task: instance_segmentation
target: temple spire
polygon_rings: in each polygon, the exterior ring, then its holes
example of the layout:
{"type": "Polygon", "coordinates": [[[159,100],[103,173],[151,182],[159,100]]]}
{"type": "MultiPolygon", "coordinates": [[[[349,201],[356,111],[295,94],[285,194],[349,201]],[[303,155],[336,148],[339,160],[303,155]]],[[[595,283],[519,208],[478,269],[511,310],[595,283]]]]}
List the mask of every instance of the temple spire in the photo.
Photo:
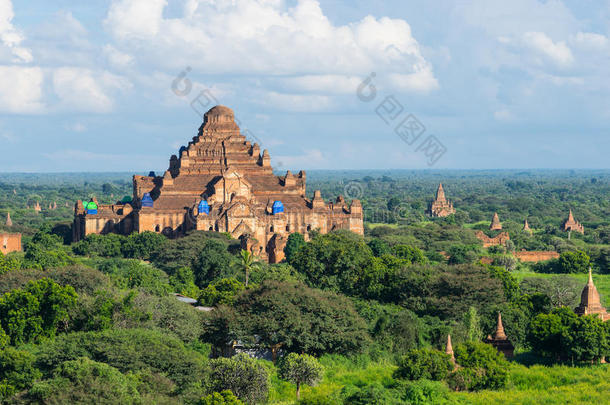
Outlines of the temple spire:
{"type": "Polygon", "coordinates": [[[10,215],[10,211],[9,213],[8,211],[6,221],[6,226],[8,227],[12,227],[13,225],[10,215]]]}
{"type": "Polygon", "coordinates": [[[444,190],[441,182],[439,184],[436,195],[436,201],[438,202],[442,202],[446,201],[444,190]]]}
{"type": "Polygon", "coordinates": [[[531,229],[528,222],[527,218],[525,218],[524,222],[523,231],[530,232],[531,232],[531,229]]]}
{"type": "Polygon", "coordinates": [[[452,347],[452,343],[450,334],[448,334],[447,339],[446,349],[445,353],[451,356],[451,361],[455,363],[455,359],[454,352],[452,347]]]}
{"type": "Polygon", "coordinates": [[[497,212],[495,212],[493,216],[492,221],[490,225],[490,230],[500,230],[502,229],[502,225],[499,219],[497,212]]]}
{"type": "Polygon", "coordinates": [[[592,269],[590,265],[589,269],[588,278],[588,285],[593,286],[594,284],[593,285],[592,273],[592,269]]]}
{"type": "Polygon", "coordinates": [[[493,336],[495,340],[500,340],[507,339],[502,322],[501,314],[502,313],[498,312],[497,323],[497,327],[495,332],[493,336]]]}
{"type": "Polygon", "coordinates": [[[568,221],[574,222],[574,218],[571,208],[569,211],[568,221]]]}

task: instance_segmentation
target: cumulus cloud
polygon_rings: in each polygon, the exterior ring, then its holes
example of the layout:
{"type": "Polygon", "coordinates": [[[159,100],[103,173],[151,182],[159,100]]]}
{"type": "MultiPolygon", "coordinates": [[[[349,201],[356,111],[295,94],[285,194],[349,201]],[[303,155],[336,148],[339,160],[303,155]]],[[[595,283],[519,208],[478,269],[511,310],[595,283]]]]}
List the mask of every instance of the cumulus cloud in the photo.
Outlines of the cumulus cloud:
{"type": "Polygon", "coordinates": [[[293,8],[278,0],[188,0],[180,18],[164,18],[165,0],[114,0],[104,22],[107,29],[117,41],[117,46],[126,48],[136,46],[145,59],[164,69],[180,69],[190,65],[201,74],[238,74],[304,77],[294,82],[296,86],[308,87],[317,91],[332,78],[338,78],[339,86],[329,90],[329,94],[353,84],[352,76],[361,76],[374,71],[397,79],[396,83],[404,90],[428,91],[438,87],[431,64],[425,59],[408,23],[401,19],[366,17],[359,21],[343,25],[333,24],[323,12],[317,0],[298,0],[293,8]]]}
{"type": "Polygon", "coordinates": [[[31,62],[33,58],[30,50],[20,45],[24,38],[21,32],[13,26],[12,21],[14,14],[12,4],[10,0],[0,0],[0,40],[5,50],[9,50],[13,57],[12,62],[31,62]]]}
{"type": "Polygon", "coordinates": [[[571,50],[564,41],[559,41],[555,42],[544,33],[542,32],[528,32],[523,35],[523,41],[525,45],[534,52],[559,66],[569,66],[574,60],[571,50]]]}
{"type": "Polygon", "coordinates": [[[39,112],[43,109],[42,96],[43,70],[37,67],[9,66],[0,66],[0,111],[15,113],[35,113],[39,112]]]}
{"type": "Polygon", "coordinates": [[[113,109],[114,103],[110,94],[116,91],[125,91],[131,88],[131,83],[124,78],[105,72],[99,72],[84,68],[66,67],[62,67],[53,71],[53,90],[60,100],[58,108],[82,111],[101,113],[109,112],[113,109]]]}

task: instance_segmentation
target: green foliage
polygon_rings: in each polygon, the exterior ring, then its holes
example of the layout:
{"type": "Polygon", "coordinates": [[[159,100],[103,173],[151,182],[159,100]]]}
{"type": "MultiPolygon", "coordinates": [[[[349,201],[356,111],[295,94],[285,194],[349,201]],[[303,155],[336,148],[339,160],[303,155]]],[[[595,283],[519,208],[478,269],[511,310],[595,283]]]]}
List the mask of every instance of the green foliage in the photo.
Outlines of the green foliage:
{"type": "Polygon", "coordinates": [[[306,244],[304,237],[301,233],[291,233],[288,237],[284,250],[285,257],[287,262],[289,263],[293,260],[294,256],[299,249],[306,244]]]}
{"type": "Polygon", "coordinates": [[[311,289],[301,284],[266,282],[258,288],[246,291],[237,298],[233,309],[221,308],[212,312],[206,326],[204,337],[208,341],[220,346],[231,340],[237,339],[247,342],[255,335],[260,339],[260,343],[268,348],[280,344],[283,350],[313,354],[332,353],[353,353],[362,351],[370,342],[365,322],[356,312],[351,302],[344,297],[332,293],[311,289]]]}
{"type": "Polygon", "coordinates": [[[108,274],[114,281],[117,286],[121,288],[135,288],[150,293],[162,296],[169,294],[172,289],[168,283],[168,277],[166,273],[150,265],[134,259],[106,259],[98,264],[98,268],[104,273],[108,274]]]}
{"type": "Polygon", "coordinates": [[[131,375],[123,375],[119,370],[106,364],[94,361],[87,358],[77,358],[79,359],[64,362],[54,371],[51,379],[38,382],[29,390],[28,396],[33,402],[44,403],[104,403],[141,404],[141,399],[137,387],[137,380],[131,375]]]}
{"type": "Polygon", "coordinates": [[[453,368],[453,364],[449,355],[440,351],[431,349],[413,349],[408,351],[405,355],[400,357],[398,361],[398,368],[394,374],[394,378],[413,380],[425,379],[439,381],[444,380],[453,368]]]}
{"type": "Polygon", "coordinates": [[[164,235],[153,232],[146,231],[141,233],[133,233],[124,240],[121,247],[121,251],[124,257],[145,260],[150,260],[153,253],[162,248],[166,244],[167,239],[164,235]]]}
{"type": "Polygon", "coordinates": [[[483,332],[481,328],[481,323],[480,318],[477,311],[475,307],[471,306],[468,311],[464,316],[464,323],[466,327],[467,335],[466,334],[467,341],[472,342],[476,342],[480,341],[483,337],[483,332]]]}
{"type": "Polygon", "coordinates": [[[147,369],[156,374],[164,375],[177,385],[177,390],[181,391],[189,386],[205,379],[207,359],[201,353],[189,349],[178,339],[162,332],[142,329],[110,329],[99,332],[79,332],[59,336],[54,340],[43,346],[37,346],[37,365],[46,375],[50,373],[63,362],[77,359],[81,357],[87,357],[92,360],[105,363],[116,368],[123,373],[135,373],[147,369]]]}
{"type": "Polygon", "coordinates": [[[72,246],[73,252],[79,255],[87,256],[118,257],[122,256],[122,245],[125,243],[126,237],[124,236],[111,233],[106,235],[92,234],[87,236],[82,240],[72,246]]]}
{"type": "Polygon", "coordinates": [[[194,274],[190,268],[186,267],[183,267],[178,269],[174,275],[170,276],[169,281],[170,285],[173,287],[174,291],[185,296],[194,298],[199,296],[201,292],[199,288],[195,283],[195,278],[194,274]]]}
{"type": "Polygon", "coordinates": [[[449,385],[456,390],[462,390],[475,391],[483,389],[498,389],[502,388],[507,384],[509,376],[509,365],[503,354],[500,353],[491,345],[478,342],[466,342],[455,347],[455,358],[457,363],[460,367],[453,372],[449,377],[449,385]]]}
{"type": "Polygon", "coordinates": [[[33,382],[41,377],[40,371],[34,366],[35,358],[31,353],[24,351],[17,350],[11,347],[0,349],[0,400],[5,400],[17,392],[29,388],[33,382]]]}
{"type": "Polygon", "coordinates": [[[353,293],[357,286],[357,282],[364,268],[368,266],[373,256],[371,249],[366,245],[362,237],[347,231],[338,231],[323,235],[319,235],[298,250],[289,263],[298,271],[305,275],[308,286],[339,291],[348,294],[353,293]]]}
{"type": "Polygon", "coordinates": [[[9,257],[5,256],[1,251],[0,254],[0,275],[10,272],[11,272],[20,268],[20,264],[19,263],[16,259],[9,257]]]}
{"type": "Polygon", "coordinates": [[[578,250],[574,252],[564,252],[560,255],[558,263],[558,268],[560,273],[586,273],[591,265],[589,256],[585,252],[578,250]]]}
{"type": "Polygon", "coordinates": [[[532,320],[528,336],[528,340],[533,350],[538,354],[558,360],[584,362],[598,361],[602,357],[610,354],[610,327],[596,316],[578,316],[568,308],[563,307],[555,309],[549,314],[539,314],[532,320]]]}
{"type": "Polygon", "coordinates": [[[203,248],[194,262],[192,268],[195,275],[197,287],[205,288],[208,284],[217,279],[230,277],[234,275],[233,257],[227,252],[227,247],[224,243],[214,240],[207,240],[204,245],[203,248]]]}
{"type": "Polygon", "coordinates": [[[504,290],[504,294],[506,298],[511,301],[519,297],[519,284],[516,278],[506,269],[502,267],[492,266],[488,266],[489,271],[492,277],[501,280],[504,290]]]}
{"type": "Polygon", "coordinates": [[[224,278],[211,283],[206,288],[202,290],[199,300],[203,305],[212,306],[216,306],[221,304],[228,305],[232,305],[234,302],[238,294],[245,289],[244,284],[233,278],[224,278]]]}
{"type": "Polygon", "coordinates": [[[198,403],[198,405],[243,405],[244,403],[237,398],[230,390],[225,390],[221,392],[215,392],[202,398],[198,403]]]}
{"type": "Polygon", "coordinates": [[[210,361],[210,382],[212,391],[221,392],[225,390],[229,390],[233,393],[241,400],[249,404],[255,404],[264,402],[268,398],[269,384],[269,375],[266,368],[253,359],[244,354],[239,354],[231,358],[223,358],[215,359],[210,361]]]}
{"type": "Polygon", "coordinates": [[[71,286],[63,287],[48,279],[42,279],[37,281],[31,281],[22,289],[18,289],[4,294],[0,299],[0,326],[10,338],[11,344],[16,345],[54,336],[60,326],[65,330],[69,311],[77,303],[77,295],[71,286]]]}
{"type": "Polygon", "coordinates": [[[465,245],[462,244],[458,245],[453,245],[448,249],[447,254],[450,256],[448,262],[450,264],[461,264],[472,263],[479,257],[478,253],[479,247],[476,245],[465,245]]]}
{"type": "Polygon", "coordinates": [[[414,246],[404,245],[396,245],[391,249],[396,257],[406,260],[411,263],[426,264],[428,261],[422,250],[414,246]]]}
{"type": "Polygon", "coordinates": [[[307,354],[302,354],[290,353],[282,358],[279,364],[279,377],[296,384],[297,400],[300,396],[300,388],[302,384],[313,386],[317,384],[321,379],[323,375],[323,367],[316,359],[316,358],[307,354]]]}

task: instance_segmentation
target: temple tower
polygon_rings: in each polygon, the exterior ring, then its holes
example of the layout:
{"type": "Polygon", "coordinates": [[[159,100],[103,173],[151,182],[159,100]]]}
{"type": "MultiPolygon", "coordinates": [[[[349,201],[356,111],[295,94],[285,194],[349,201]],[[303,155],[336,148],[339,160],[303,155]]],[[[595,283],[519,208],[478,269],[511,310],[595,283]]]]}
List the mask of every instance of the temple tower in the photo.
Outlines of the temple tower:
{"type": "Polygon", "coordinates": [[[532,231],[528,223],[527,218],[524,221],[523,229],[521,229],[525,232],[531,233],[532,231]]]}
{"type": "Polygon", "coordinates": [[[502,225],[499,219],[497,212],[493,215],[492,221],[490,225],[490,230],[500,230],[502,229],[502,225]]]}
{"type": "Polygon", "coordinates": [[[7,212],[6,225],[8,227],[12,227],[13,225],[13,223],[10,216],[10,211],[8,214],[7,212]]]}
{"type": "Polygon", "coordinates": [[[433,217],[445,217],[455,213],[455,210],[452,202],[446,199],[445,193],[441,182],[439,184],[434,201],[432,201],[428,209],[428,214],[433,217]]]}
{"type": "Polygon", "coordinates": [[[502,322],[501,313],[498,311],[497,324],[496,330],[493,335],[488,335],[487,339],[485,339],[485,343],[491,344],[493,346],[500,352],[504,354],[506,358],[510,358],[514,356],[514,347],[508,339],[503,326],[502,322]]]}
{"type": "Polygon", "coordinates": [[[445,353],[451,356],[451,360],[454,365],[456,364],[455,359],[454,352],[452,347],[452,343],[450,334],[448,334],[446,348],[445,353]]]}
{"type": "Polygon", "coordinates": [[[580,316],[585,315],[591,315],[596,314],[604,321],[610,320],[610,316],[605,307],[602,306],[601,302],[601,298],[599,293],[593,282],[591,268],[589,268],[588,282],[583,289],[581,295],[581,301],[579,306],[574,309],[575,313],[580,316]]]}
{"type": "Polygon", "coordinates": [[[562,226],[562,230],[565,232],[569,232],[574,231],[584,234],[584,227],[580,222],[576,221],[574,217],[571,209],[570,208],[568,217],[564,222],[562,226]]]}

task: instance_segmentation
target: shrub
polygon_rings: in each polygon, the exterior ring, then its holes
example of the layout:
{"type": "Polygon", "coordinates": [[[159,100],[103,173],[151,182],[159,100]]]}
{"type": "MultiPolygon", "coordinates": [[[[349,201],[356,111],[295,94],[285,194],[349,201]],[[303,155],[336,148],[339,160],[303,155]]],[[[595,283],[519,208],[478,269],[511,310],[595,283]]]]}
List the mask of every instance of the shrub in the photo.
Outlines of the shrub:
{"type": "Polygon", "coordinates": [[[446,377],[453,368],[453,364],[449,355],[440,351],[431,349],[413,349],[408,351],[405,355],[399,358],[398,363],[398,368],[394,374],[395,378],[414,380],[424,379],[440,381],[446,378],[446,377]]]}
{"type": "Polygon", "coordinates": [[[296,396],[298,400],[300,397],[300,390],[301,384],[304,384],[312,386],[316,385],[322,377],[323,372],[323,368],[314,357],[306,354],[302,354],[290,353],[282,358],[279,367],[279,374],[280,378],[287,380],[296,384],[296,396]]]}
{"type": "Polygon", "coordinates": [[[456,347],[455,352],[455,358],[457,363],[460,367],[449,376],[449,385],[456,390],[471,390],[494,389],[503,388],[507,383],[509,374],[508,372],[509,364],[502,353],[500,353],[491,345],[478,342],[467,342],[456,347]]]}
{"type": "Polygon", "coordinates": [[[233,304],[238,294],[245,289],[243,284],[234,278],[224,278],[211,283],[206,288],[202,290],[199,300],[203,305],[211,306],[215,306],[220,304],[231,305],[233,304]]]}
{"type": "Polygon", "coordinates": [[[0,350],[0,400],[5,400],[15,393],[30,387],[34,381],[41,377],[40,371],[34,366],[35,356],[28,352],[17,350],[11,347],[0,350]]]}
{"type": "Polygon", "coordinates": [[[202,398],[198,403],[198,405],[243,405],[244,403],[237,398],[230,390],[225,390],[219,393],[215,392],[207,396],[202,398]]]}
{"type": "Polygon", "coordinates": [[[221,358],[210,361],[211,372],[210,373],[210,379],[211,389],[218,392],[229,390],[235,394],[238,398],[249,404],[263,403],[267,398],[270,384],[269,375],[265,367],[264,367],[255,360],[243,353],[230,358],[221,358]]]}
{"type": "Polygon", "coordinates": [[[132,376],[126,376],[114,367],[85,358],[80,358],[75,360],[64,362],[53,372],[53,378],[36,383],[29,391],[28,395],[33,401],[43,403],[107,403],[140,404],[140,396],[137,390],[137,380],[132,376]]]}

